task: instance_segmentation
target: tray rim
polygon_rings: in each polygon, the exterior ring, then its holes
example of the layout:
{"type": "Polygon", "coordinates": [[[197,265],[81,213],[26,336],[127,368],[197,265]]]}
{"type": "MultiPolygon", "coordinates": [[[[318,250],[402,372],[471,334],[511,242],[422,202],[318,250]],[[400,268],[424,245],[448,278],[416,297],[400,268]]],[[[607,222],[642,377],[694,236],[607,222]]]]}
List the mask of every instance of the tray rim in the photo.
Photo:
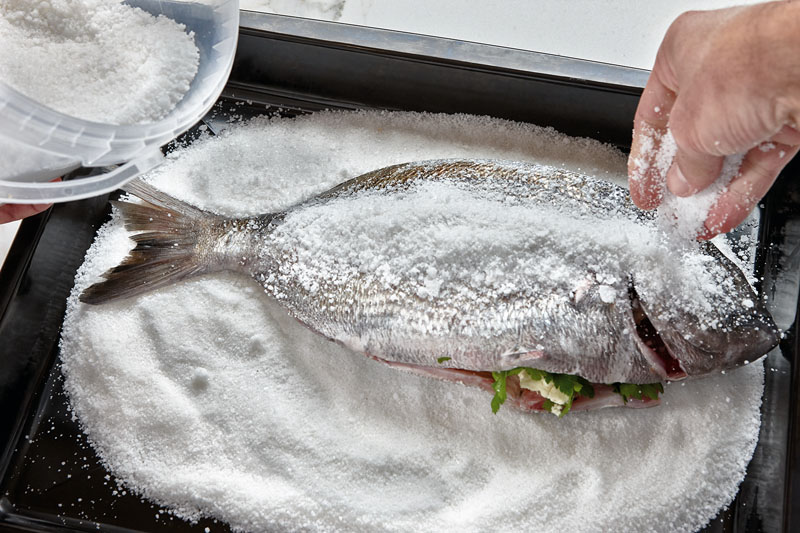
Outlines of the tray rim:
{"type": "Polygon", "coordinates": [[[326,42],[342,48],[447,62],[535,74],[555,79],[561,79],[583,84],[587,83],[640,92],[645,86],[650,71],[645,69],[542,52],[417,33],[345,23],[245,10],[241,10],[240,31],[244,34],[256,33],[278,35],[297,41],[310,41],[319,45],[326,42]]]}

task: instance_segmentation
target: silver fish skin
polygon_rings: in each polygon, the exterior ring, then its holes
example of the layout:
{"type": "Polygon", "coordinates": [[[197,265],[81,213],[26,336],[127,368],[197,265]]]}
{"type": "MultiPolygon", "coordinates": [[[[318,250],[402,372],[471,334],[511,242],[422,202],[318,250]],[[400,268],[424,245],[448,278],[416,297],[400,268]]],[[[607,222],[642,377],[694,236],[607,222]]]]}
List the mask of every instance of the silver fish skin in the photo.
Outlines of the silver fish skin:
{"type": "Polygon", "coordinates": [[[321,335],[378,359],[434,375],[457,369],[479,372],[504,370],[524,366],[556,373],[576,374],[594,383],[649,383],[719,372],[759,358],[777,344],[780,334],[739,269],[710,244],[701,246],[690,259],[712,269],[725,290],[697,285],[681,268],[684,263],[664,265],[678,256],[659,242],[652,215],[636,209],[623,188],[595,178],[552,167],[521,163],[478,160],[444,160],[396,165],[362,175],[284,211],[252,218],[228,219],[191,207],[139,182],[125,189],[147,203],[117,203],[127,226],[138,244],[127,260],[82,294],[81,301],[93,304],[131,296],[204,272],[235,270],[251,276],[294,317],[321,335]],[[498,227],[505,228],[497,234],[497,245],[484,236],[498,227]],[[449,214],[440,219],[436,204],[464,206],[440,210],[449,214]],[[512,230],[508,217],[519,217],[520,228],[512,230]],[[703,295],[705,307],[696,305],[697,295],[703,295]],[[482,206],[472,216],[470,205],[482,206]],[[627,236],[607,235],[624,230],[627,236]]]}

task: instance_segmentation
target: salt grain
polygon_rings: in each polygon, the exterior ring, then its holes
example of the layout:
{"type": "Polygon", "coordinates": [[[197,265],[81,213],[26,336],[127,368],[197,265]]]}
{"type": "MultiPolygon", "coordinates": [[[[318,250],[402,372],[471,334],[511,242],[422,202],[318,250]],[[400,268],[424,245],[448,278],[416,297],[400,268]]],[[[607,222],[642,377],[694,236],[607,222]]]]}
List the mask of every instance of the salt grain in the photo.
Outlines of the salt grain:
{"type": "Polygon", "coordinates": [[[766,143],[762,143],[758,146],[759,150],[766,153],[776,148],[776,144],[769,142],[764,142],[766,143]]]}
{"type": "MultiPolygon", "coordinates": [[[[695,531],[731,501],[757,441],[763,366],[755,365],[721,376],[668,388],[663,406],[645,410],[614,409],[572,414],[563,419],[506,409],[492,416],[486,392],[405,374],[337,346],[306,330],[258,290],[252,280],[231,274],[211,274],[129,300],[96,307],[81,305],[76,296],[104,270],[117,264],[132,246],[118,219],[102,228],[77,277],[63,329],[62,366],[72,408],[107,467],[131,489],[187,518],[216,517],[244,530],[452,531],[496,528],[548,531],[579,530],[695,531]],[[201,367],[218,394],[199,394],[190,384],[201,367]]],[[[275,211],[326,189],[341,179],[400,161],[468,156],[526,160],[602,169],[602,174],[624,180],[624,157],[607,147],[524,125],[475,117],[372,113],[320,114],[291,120],[260,120],[178,152],[153,178],[156,186],[206,208],[239,215],[275,211]]],[[[427,280],[442,274],[427,268],[419,273],[427,280]]]]}
{"type": "Polygon", "coordinates": [[[209,381],[210,374],[205,368],[201,367],[197,367],[194,371],[191,379],[193,388],[201,390],[207,388],[209,381]]]}
{"type": "Polygon", "coordinates": [[[198,68],[199,54],[192,34],[187,34],[185,27],[164,16],[157,17],[116,0],[3,0],[0,5],[0,80],[27,96],[56,110],[82,119],[113,124],[130,124],[156,121],[171,111],[188,90],[198,68]]]}
{"type": "Polygon", "coordinates": [[[604,303],[614,303],[616,299],[616,292],[614,288],[610,286],[606,285],[600,285],[598,288],[598,292],[601,299],[604,303]]]}

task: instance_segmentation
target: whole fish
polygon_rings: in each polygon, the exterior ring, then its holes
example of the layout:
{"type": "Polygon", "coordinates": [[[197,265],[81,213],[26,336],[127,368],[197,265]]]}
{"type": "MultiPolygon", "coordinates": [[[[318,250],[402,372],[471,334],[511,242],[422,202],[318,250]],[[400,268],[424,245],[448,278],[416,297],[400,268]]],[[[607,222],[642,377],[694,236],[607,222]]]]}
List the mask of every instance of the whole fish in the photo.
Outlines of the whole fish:
{"type": "Polygon", "coordinates": [[[622,186],[558,168],[533,164],[478,160],[444,160],[396,165],[362,175],[281,212],[246,218],[225,218],[180,202],[139,180],[125,189],[145,202],[114,202],[137,246],[123,262],[82,293],[80,300],[91,305],[134,296],[191,276],[222,270],[238,271],[251,276],[294,317],[319,334],[386,363],[412,372],[479,386],[495,392],[495,400],[534,410],[587,409],[612,405],[647,406],[658,402],[650,384],[722,371],[756,359],[778,344],[779,332],[740,270],[712,244],[677,246],[662,235],[650,214],[636,209],[622,186]]]}

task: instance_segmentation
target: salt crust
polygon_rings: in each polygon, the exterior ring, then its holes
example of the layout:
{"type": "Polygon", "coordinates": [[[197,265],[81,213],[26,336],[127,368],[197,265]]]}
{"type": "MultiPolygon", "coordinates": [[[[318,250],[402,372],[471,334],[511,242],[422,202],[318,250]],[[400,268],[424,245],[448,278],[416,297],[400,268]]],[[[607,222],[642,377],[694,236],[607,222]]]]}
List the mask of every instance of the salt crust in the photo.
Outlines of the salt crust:
{"type": "Polygon", "coordinates": [[[164,16],[155,17],[143,10],[125,5],[119,0],[1,0],[0,8],[0,80],[29,97],[60,112],[86,120],[115,124],[129,124],[153,122],[166,116],[177,104],[187,91],[198,69],[199,53],[192,34],[187,34],[184,26],[164,16]]]}
{"type": "MultiPolygon", "coordinates": [[[[231,274],[210,275],[125,301],[94,308],[77,303],[77,294],[125,256],[132,244],[116,219],[101,229],[78,274],[63,328],[62,365],[72,408],[105,463],[128,487],[190,519],[209,514],[243,530],[478,531],[503,524],[504,529],[695,531],[732,500],[757,441],[764,367],[757,363],[723,376],[667,385],[662,407],[645,410],[609,410],[573,414],[563,419],[505,409],[492,416],[485,392],[401,373],[324,340],[293,321],[250,280],[231,274]]],[[[476,117],[375,113],[322,113],[293,120],[259,120],[183,150],[152,178],[155,185],[206,208],[241,214],[272,211],[287,206],[350,176],[400,161],[452,157],[482,157],[541,161],[560,157],[588,172],[624,179],[624,158],[607,147],[524,125],[476,117]]]]}
{"type": "MultiPolygon", "coordinates": [[[[495,301],[513,294],[563,294],[586,282],[586,272],[593,272],[594,281],[619,286],[603,293],[613,302],[616,296],[628,298],[625,274],[629,273],[640,291],[647,291],[650,302],[649,312],[669,321],[689,312],[700,328],[727,328],[720,319],[741,306],[734,280],[722,265],[702,252],[695,241],[673,250],[653,224],[638,222],[632,204],[620,206],[625,197],[594,189],[587,183],[581,192],[588,197],[599,196],[593,204],[570,201],[549,184],[559,179],[551,167],[521,167],[512,163],[494,163],[495,172],[513,169],[521,175],[528,173],[541,177],[542,194],[533,199],[525,197],[528,188],[500,180],[464,185],[457,180],[419,181],[409,185],[345,196],[289,212],[272,234],[262,253],[297,258],[282,265],[279,277],[295,280],[312,296],[324,285],[326,294],[342,295],[336,288],[356,276],[367,286],[379,288],[381,296],[415,313],[416,300],[446,294],[446,301],[456,302],[464,317],[481,317],[488,326],[505,322],[501,312],[496,321],[487,319],[487,309],[496,309],[495,301]]],[[[432,173],[437,165],[433,162],[428,170],[414,171],[432,173]]],[[[251,223],[252,231],[259,232],[259,223],[251,223]]],[[[260,281],[271,285],[271,277],[260,281]]]]}

